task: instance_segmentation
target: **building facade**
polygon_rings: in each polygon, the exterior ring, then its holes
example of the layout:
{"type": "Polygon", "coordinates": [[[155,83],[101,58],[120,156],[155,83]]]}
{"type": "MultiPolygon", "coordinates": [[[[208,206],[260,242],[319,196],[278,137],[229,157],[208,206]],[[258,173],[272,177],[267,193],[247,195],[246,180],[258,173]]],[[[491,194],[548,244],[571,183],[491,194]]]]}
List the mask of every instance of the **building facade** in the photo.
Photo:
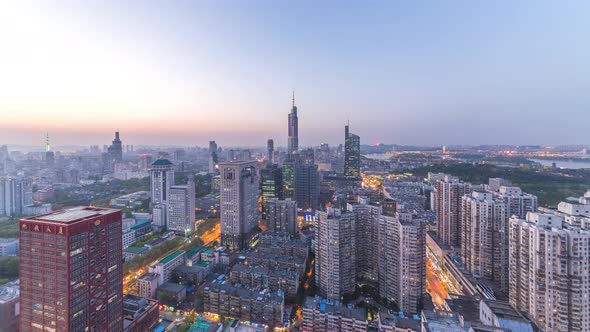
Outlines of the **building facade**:
{"type": "Polygon", "coordinates": [[[262,206],[262,218],[264,219],[266,215],[268,209],[267,202],[272,199],[283,199],[283,178],[282,169],[275,164],[268,164],[264,168],[260,170],[260,193],[262,200],[261,202],[262,206]]]}
{"type": "Polygon", "coordinates": [[[19,254],[20,298],[21,315],[19,325],[20,331],[119,331],[123,330],[122,309],[122,218],[120,210],[107,209],[91,207],[79,207],[70,209],[55,211],[49,214],[19,220],[19,230],[20,250],[19,254]]]}
{"type": "Polygon", "coordinates": [[[253,234],[256,232],[259,219],[258,202],[258,190],[259,182],[254,161],[244,161],[242,162],[231,162],[221,163],[219,167],[221,178],[220,201],[221,225],[221,240],[223,245],[236,249],[240,249],[248,247],[253,234]]]}
{"type": "Polygon", "coordinates": [[[461,211],[462,197],[471,193],[471,184],[462,182],[457,177],[446,175],[441,179],[436,180],[432,194],[437,216],[437,235],[443,244],[457,248],[461,247],[461,211]]]}
{"type": "Polygon", "coordinates": [[[511,305],[525,314],[543,330],[560,332],[579,331],[590,331],[590,277],[588,273],[590,266],[590,232],[588,228],[590,218],[584,216],[582,226],[576,226],[566,222],[563,213],[569,216],[564,210],[559,211],[529,212],[525,219],[514,217],[510,219],[510,271],[509,275],[510,287],[509,297],[511,305]]]}
{"type": "Polygon", "coordinates": [[[177,267],[185,264],[185,251],[181,250],[176,250],[153,265],[149,267],[149,272],[157,274],[159,277],[159,285],[169,282],[173,274],[173,270],[177,267]]]}
{"type": "Polygon", "coordinates": [[[292,235],[296,235],[298,230],[297,223],[297,202],[293,201],[289,199],[285,200],[272,199],[267,202],[267,209],[266,224],[269,230],[275,232],[284,232],[292,235]]]}
{"type": "Polygon", "coordinates": [[[157,289],[160,284],[160,279],[158,273],[150,273],[148,272],[143,275],[137,279],[139,294],[139,296],[143,298],[154,299],[156,298],[156,293],[157,289]]]}
{"type": "Polygon", "coordinates": [[[339,300],[343,295],[353,293],[355,289],[356,275],[356,262],[355,237],[356,233],[355,222],[355,216],[351,213],[342,213],[340,209],[328,208],[326,212],[320,211],[316,212],[317,220],[318,218],[315,237],[315,281],[320,295],[330,300],[339,300]]]}
{"type": "Polygon", "coordinates": [[[30,179],[5,176],[6,177],[0,177],[0,216],[14,216],[23,215],[26,209],[26,206],[33,204],[32,195],[32,184],[30,179]]]}
{"type": "Polygon", "coordinates": [[[18,246],[19,240],[16,238],[0,238],[0,256],[17,256],[18,254],[18,246]]]}
{"type": "Polygon", "coordinates": [[[426,227],[423,221],[409,214],[402,215],[399,213],[394,216],[379,216],[379,227],[378,253],[379,261],[379,292],[380,296],[390,302],[396,303],[403,312],[416,313],[418,305],[425,292],[425,281],[426,247],[425,243],[426,233],[426,227]]]}
{"type": "Polygon", "coordinates": [[[190,176],[187,185],[176,185],[170,187],[167,205],[167,229],[173,231],[177,234],[185,236],[192,235],[195,230],[195,203],[196,197],[194,180],[190,176]]]}
{"type": "Polygon", "coordinates": [[[150,170],[151,184],[152,210],[154,226],[163,229],[167,229],[167,202],[168,200],[170,187],[175,185],[174,165],[167,159],[158,159],[152,163],[150,170]]]}
{"type": "Polygon", "coordinates": [[[294,195],[299,208],[303,210],[311,210],[313,211],[319,208],[320,178],[317,166],[316,164],[300,163],[295,168],[295,188],[294,195]]]}
{"type": "Polygon", "coordinates": [[[360,146],[360,138],[359,136],[349,132],[349,127],[347,124],[345,127],[345,154],[344,175],[348,177],[360,178],[361,161],[360,146]]]}

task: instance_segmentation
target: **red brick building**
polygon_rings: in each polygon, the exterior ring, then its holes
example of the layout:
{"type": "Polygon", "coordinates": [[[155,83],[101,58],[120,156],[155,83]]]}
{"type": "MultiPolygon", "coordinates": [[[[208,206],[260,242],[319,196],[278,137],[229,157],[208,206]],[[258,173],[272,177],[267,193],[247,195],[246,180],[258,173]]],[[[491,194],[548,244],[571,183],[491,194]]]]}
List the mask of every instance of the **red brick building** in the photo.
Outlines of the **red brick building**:
{"type": "Polygon", "coordinates": [[[56,332],[61,331],[123,331],[122,254],[122,216],[120,210],[89,207],[77,207],[19,220],[19,243],[20,311],[19,327],[21,332],[32,331],[56,332]]]}

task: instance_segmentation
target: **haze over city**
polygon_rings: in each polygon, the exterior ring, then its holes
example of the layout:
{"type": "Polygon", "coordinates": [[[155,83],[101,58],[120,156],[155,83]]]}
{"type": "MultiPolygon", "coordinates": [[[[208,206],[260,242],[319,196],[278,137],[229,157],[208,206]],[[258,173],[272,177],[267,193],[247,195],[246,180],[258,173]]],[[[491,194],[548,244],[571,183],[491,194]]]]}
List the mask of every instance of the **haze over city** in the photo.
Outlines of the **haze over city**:
{"type": "Polygon", "coordinates": [[[4,43],[0,63],[0,141],[10,144],[42,146],[44,134],[49,131],[54,145],[96,144],[110,138],[113,131],[120,128],[129,144],[153,144],[204,145],[212,137],[225,145],[263,146],[266,137],[276,137],[277,145],[286,146],[284,116],[290,107],[293,88],[300,111],[302,146],[338,142],[347,119],[366,144],[391,143],[414,145],[463,144],[468,136],[471,144],[586,144],[589,113],[590,66],[584,65],[590,54],[590,49],[584,41],[590,31],[589,2],[511,1],[442,3],[378,2],[330,2],[216,1],[180,2],[173,7],[161,2],[103,2],[93,1],[37,2],[19,1],[0,3],[0,35],[4,43]]]}

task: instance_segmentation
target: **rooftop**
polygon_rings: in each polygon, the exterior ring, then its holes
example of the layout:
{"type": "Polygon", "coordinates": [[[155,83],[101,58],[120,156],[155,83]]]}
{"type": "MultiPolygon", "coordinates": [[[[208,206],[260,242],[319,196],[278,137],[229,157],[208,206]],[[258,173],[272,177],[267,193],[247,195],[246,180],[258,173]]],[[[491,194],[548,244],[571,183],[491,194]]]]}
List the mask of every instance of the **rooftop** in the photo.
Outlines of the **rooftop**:
{"type": "Polygon", "coordinates": [[[130,227],[131,230],[134,230],[145,226],[151,224],[151,222],[149,221],[140,221],[130,227]]]}
{"type": "Polygon", "coordinates": [[[135,254],[140,254],[148,250],[144,247],[140,247],[132,246],[122,250],[125,252],[127,252],[135,254]]]}
{"type": "Polygon", "coordinates": [[[173,164],[172,162],[167,159],[158,159],[152,163],[152,166],[172,166],[173,164]]]}
{"type": "Polygon", "coordinates": [[[165,264],[169,263],[169,262],[185,253],[185,251],[181,250],[177,250],[160,260],[158,263],[165,264]]]}
{"type": "Polygon", "coordinates": [[[23,221],[44,221],[64,223],[70,223],[78,221],[86,220],[101,216],[106,215],[117,212],[120,212],[120,210],[114,209],[91,207],[80,206],[78,207],[61,210],[54,211],[48,214],[36,216],[31,217],[23,219],[23,221]]]}
{"type": "Polygon", "coordinates": [[[157,273],[145,273],[138,279],[148,281],[152,281],[158,278],[159,277],[157,273]]]}
{"type": "Polygon", "coordinates": [[[158,289],[159,291],[163,291],[175,293],[178,293],[187,288],[186,287],[186,286],[174,283],[167,282],[159,286],[158,289]]]}
{"type": "Polygon", "coordinates": [[[351,307],[343,305],[338,301],[334,301],[325,299],[319,296],[315,297],[307,297],[303,305],[304,309],[307,308],[318,310],[323,313],[327,313],[347,318],[350,318],[361,321],[367,321],[366,312],[364,309],[360,308],[351,307]]]}

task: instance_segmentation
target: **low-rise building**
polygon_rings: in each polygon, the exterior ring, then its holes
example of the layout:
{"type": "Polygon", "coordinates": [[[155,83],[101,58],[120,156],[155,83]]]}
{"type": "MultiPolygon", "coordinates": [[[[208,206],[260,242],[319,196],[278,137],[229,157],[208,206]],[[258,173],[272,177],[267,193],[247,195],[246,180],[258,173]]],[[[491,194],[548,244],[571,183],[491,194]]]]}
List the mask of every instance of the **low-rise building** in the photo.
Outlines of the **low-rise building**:
{"type": "Polygon", "coordinates": [[[140,256],[144,254],[148,251],[148,247],[137,247],[132,246],[125,248],[123,251],[123,258],[127,261],[136,257],[140,256]]]}
{"type": "Polygon", "coordinates": [[[14,256],[18,255],[18,239],[16,238],[0,238],[0,256],[14,256]]]}
{"type": "Polygon", "coordinates": [[[178,282],[184,283],[188,283],[196,285],[199,285],[212,270],[213,264],[204,261],[200,261],[195,264],[191,266],[181,265],[174,269],[173,275],[177,278],[178,282]]]}
{"type": "Polygon", "coordinates": [[[12,282],[0,287],[0,331],[18,331],[18,317],[20,313],[19,300],[19,289],[18,282],[12,282]]]}
{"type": "Polygon", "coordinates": [[[255,291],[231,284],[221,277],[203,288],[204,312],[217,314],[223,318],[230,317],[237,318],[241,320],[269,325],[271,327],[282,326],[284,310],[284,296],[283,292],[272,292],[268,290],[255,291]]]}
{"type": "Polygon", "coordinates": [[[162,259],[154,265],[150,266],[149,272],[156,273],[159,275],[161,285],[165,283],[169,282],[172,275],[174,269],[179,266],[184,265],[184,259],[185,251],[181,250],[177,250],[162,259]]]}
{"type": "Polygon", "coordinates": [[[137,280],[139,292],[139,296],[143,298],[156,299],[156,293],[157,289],[160,284],[160,279],[158,274],[154,273],[146,273],[137,280]]]}
{"type": "Polygon", "coordinates": [[[143,240],[148,234],[152,232],[153,229],[152,224],[150,221],[144,220],[145,221],[140,221],[131,226],[130,229],[131,230],[135,232],[135,237],[137,242],[138,241],[143,240]]]}
{"type": "Polygon", "coordinates": [[[309,332],[340,331],[355,332],[368,331],[368,323],[365,309],[344,305],[337,301],[332,301],[319,297],[307,297],[303,305],[303,316],[302,331],[309,332]]]}
{"type": "Polygon", "coordinates": [[[294,299],[296,296],[299,289],[299,280],[301,276],[297,271],[290,269],[281,270],[271,269],[264,265],[258,265],[239,263],[233,266],[229,276],[232,283],[244,285],[246,287],[254,289],[264,289],[268,288],[272,291],[283,291],[286,298],[294,299]]]}
{"type": "Polygon", "coordinates": [[[181,304],[186,298],[186,292],[187,286],[167,282],[159,286],[157,292],[157,297],[160,303],[175,307],[181,304]]]}
{"type": "Polygon", "coordinates": [[[404,315],[403,312],[394,312],[383,310],[379,311],[378,323],[379,331],[384,332],[421,332],[421,319],[419,315],[414,315],[410,317],[404,315]]]}
{"type": "Polygon", "coordinates": [[[130,229],[122,232],[122,242],[123,248],[126,248],[132,245],[136,242],[135,231],[130,229]]]}
{"type": "Polygon", "coordinates": [[[140,332],[149,331],[157,324],[159,317],[159,308],[158,301],[153,299],[149,299],[129,294],[123,296],[123,314],[124,324],[123,326],[124,332],[140,332]]]}

